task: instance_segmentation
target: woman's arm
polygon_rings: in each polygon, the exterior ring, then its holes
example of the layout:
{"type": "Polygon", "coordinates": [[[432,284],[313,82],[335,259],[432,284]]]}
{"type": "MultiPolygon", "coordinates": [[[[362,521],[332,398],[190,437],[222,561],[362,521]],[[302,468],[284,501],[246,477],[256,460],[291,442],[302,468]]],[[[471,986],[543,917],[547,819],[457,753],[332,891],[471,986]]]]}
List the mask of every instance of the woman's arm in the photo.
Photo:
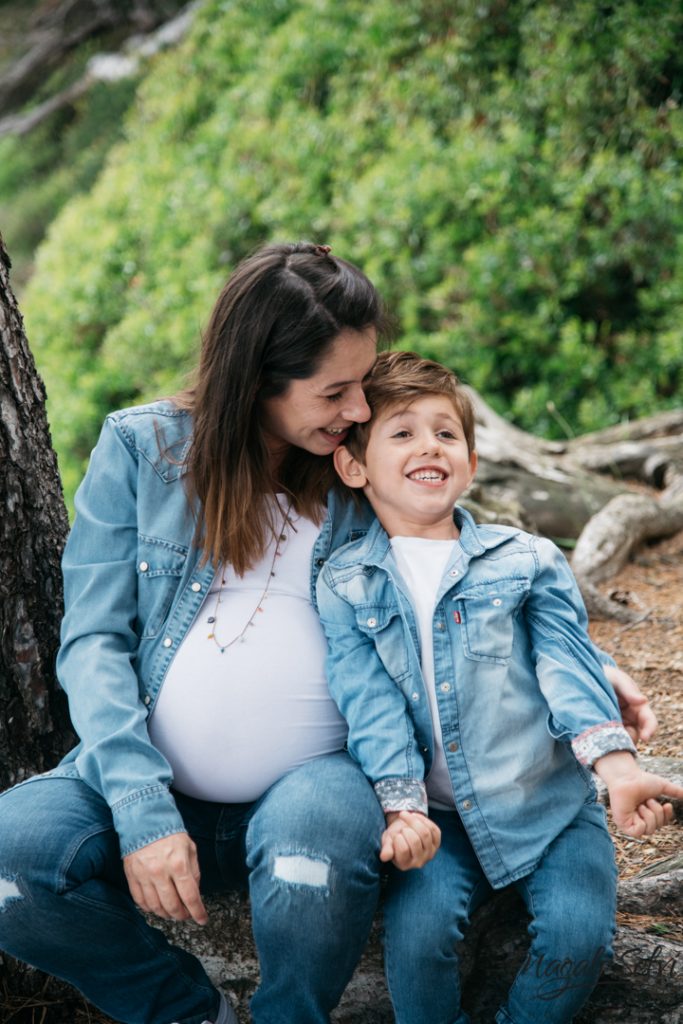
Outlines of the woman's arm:
{"type": "Polygon", "coordinates": [[[89,469],[76,497],[76,519],[65,549],[63,564],[66,609],[62,627],[62,643],[57,662],[58,679],[68,695],[71,718],[81,741],[75,762],[79,774],[110,805],[123,856],[165,836],[186,831],[169,790],[173,772],[163,755],[151,744],[147,728],[147,710],[142,702],[135,664],[138,642],[136,630],[137,604],[137,520],[138,452],[109,417],[91,458],[89,469]]]}
{"type": "Polygon", "coordinates": [[[615,691],[618,701],[623,723],[634,742],[642,741],[646,742],[654,736],[657,726],[657,719],[650,706],[648,698],[644,695],[635,682],[626,672],[613,665],[603,665],[603,671],[615,691]]]}

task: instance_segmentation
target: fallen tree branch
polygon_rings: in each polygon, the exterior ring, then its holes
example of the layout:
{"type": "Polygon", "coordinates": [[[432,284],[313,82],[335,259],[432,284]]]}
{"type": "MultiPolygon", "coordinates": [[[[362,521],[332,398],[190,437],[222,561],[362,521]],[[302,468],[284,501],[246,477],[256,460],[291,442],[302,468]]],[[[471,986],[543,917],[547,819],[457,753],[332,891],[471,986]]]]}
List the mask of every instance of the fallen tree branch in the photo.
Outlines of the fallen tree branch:
{"type": "Polygon", "coordinates": [[[7,113],[28,101],[45,81],[47,75],[59,65],[72,50],[89,39],[125,25],[129,27],[131,33],[148,32],[175,15],[183,0],[85,0],[63,0],[43,14],[29,36],[29,50],[0,76],[0,113],[7,113]]]}

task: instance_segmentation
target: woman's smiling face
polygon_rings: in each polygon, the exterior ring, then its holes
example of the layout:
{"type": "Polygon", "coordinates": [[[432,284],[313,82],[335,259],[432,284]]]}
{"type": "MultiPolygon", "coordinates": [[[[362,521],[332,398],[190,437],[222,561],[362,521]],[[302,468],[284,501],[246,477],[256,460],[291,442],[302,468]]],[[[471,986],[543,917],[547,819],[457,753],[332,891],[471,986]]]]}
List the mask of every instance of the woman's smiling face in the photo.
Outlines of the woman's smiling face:
{"type": "Polygon", "coordinates": [[[370,418],[370,411],[363,392],[362,383],[374,364],[377,353],[377,339],[374,327],[362,332],[346,328],[333,341],[315,373],[309,378],[292,380],[284,394],[261,400],[262,428],[268,449],[275,461],[281,458],[289,446],[293,445],[317,455],[329,455],[343,442],[351,425],[356,422],[364,422],[370,418]]]}

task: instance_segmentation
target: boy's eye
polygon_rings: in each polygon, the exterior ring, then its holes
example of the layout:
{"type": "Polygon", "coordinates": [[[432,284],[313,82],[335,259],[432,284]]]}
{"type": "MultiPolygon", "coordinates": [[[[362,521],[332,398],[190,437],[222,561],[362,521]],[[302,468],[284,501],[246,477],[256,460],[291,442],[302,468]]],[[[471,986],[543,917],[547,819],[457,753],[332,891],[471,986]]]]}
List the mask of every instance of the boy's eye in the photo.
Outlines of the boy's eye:
{"type": "Polygon", "coordinates": [[[447,439],[455,439],[456,436],[452,430],[445,429],[438,432],[438,436],[441,436],[447,439]]]}
{"type": "Polygon", "coordinates": [[[410,436],[409,431],[405,429],[397,431],[391,436],[394,438],[404,438],[410,436]]]}

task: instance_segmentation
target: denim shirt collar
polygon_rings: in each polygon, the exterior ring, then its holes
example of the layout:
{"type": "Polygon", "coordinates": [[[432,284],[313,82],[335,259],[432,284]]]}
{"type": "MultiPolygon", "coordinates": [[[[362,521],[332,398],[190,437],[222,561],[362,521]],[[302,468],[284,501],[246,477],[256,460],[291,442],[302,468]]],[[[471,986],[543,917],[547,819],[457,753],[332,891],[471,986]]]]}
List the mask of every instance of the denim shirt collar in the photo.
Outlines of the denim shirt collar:
{"type": "MultiPolygon", "coordinates": [[[[477,526],[472,516],[464,507],[455,505],[453,513],[454,522],[460,532],[460,545],[467,561],[507,542],[517,534],[514,530],[502,533],[498,530],[485,526],[477,526]]],[[[339,567],[361,563],[369,567],[377,567],[383,565],[391,549],[389,536],[379,521],[375,517],[366,533],[364,542],[359,545],[354,544],[352,550],[342,549],[332,555],[331,561],[335,567],[339,567]]]]}

